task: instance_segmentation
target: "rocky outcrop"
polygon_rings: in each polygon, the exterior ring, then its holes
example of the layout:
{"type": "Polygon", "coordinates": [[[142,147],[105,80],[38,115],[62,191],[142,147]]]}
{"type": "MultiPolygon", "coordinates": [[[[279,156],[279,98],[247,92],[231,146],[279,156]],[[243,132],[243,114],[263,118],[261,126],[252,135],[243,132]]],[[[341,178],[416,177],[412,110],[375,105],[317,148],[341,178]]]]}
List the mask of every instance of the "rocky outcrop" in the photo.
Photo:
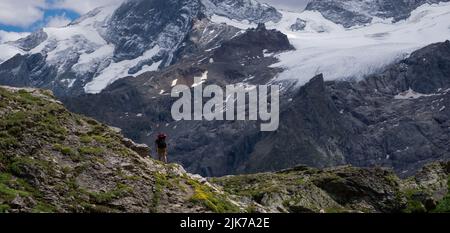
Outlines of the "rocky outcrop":
{"type": "Polygon", "coordinates": [[[282,14],[273,7],[266,4],[261,3],[257,1],[239,0],[201,0],[202,4],[206,7],[205,11],[207,15],[217,15],[226,17],[240,21],[246,20],[253,23],[266,23],[271,21],[274,22],[278,22],[282,19],[282,14]]]}
{"type": "Polygon", "coordinates": [[[244,33],[224,42],[220,47],[214,51],[213,59],[218,62],[231,62],[231,60],[239,60],[251,57],[264,57],[266,53],[274,53],[284,51],[294,50],[294,47],[290,43],[286,35],[276,30],[267,30],[264,24],[260,24],[254,29],[249,29],[244,33]]]}
{"type": "Polygon", "coordinates": [[[306,25],[306,21],[299,18],[297,18],[295,23],[290,26],[290,29],[293,31],[301,31],[305,29],[306,25]]]}
{"type": "Polygon", "coordinates": [[[149,146],[145,144],[138,144],[127,138],[123,138],[122,141],[123,144],[128,148],[132,150],[142,157],[145,158],[149,156],[151,151],[149,146]]]}
{"type": "Polygon", "coordinates": [[[450,206],[448,201],[449,193],[449,175],[449,162],[438,162],[427,166],[416,175],[404,180],[398,178],[393,171],[380,168],[365,169],[346,166],[321,170],[301,166],[275,173],[268,173],[240,176],[232,176],[211,179],[211,181],[222,186],[224,190],[242,201],[249,204],[250,211],[284,212],[295,213],[355,213],[389,213],[448,212],[450,206]]]}

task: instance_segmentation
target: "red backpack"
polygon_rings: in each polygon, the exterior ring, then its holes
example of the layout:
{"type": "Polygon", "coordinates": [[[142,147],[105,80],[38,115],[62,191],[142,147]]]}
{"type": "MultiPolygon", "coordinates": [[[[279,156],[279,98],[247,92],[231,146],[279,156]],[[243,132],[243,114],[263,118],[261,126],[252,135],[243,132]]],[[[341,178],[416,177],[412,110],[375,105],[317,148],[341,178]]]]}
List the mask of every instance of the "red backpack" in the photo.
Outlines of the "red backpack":
{"type": "Polygon", "coordinates": [[[167,137],[168,136],[163,133],[161,133],[158,135],[158,139],[164,139],[164,141],[167,137]]]}
{"type": "Polygon", "coordinates": [[[167,148],[167,145],[166,140],[167,136],[165,134],[161,133],[162,134],[159,134],[157,139],[156,142],[157,146],[159,149],[163,149],[167,148]]]}

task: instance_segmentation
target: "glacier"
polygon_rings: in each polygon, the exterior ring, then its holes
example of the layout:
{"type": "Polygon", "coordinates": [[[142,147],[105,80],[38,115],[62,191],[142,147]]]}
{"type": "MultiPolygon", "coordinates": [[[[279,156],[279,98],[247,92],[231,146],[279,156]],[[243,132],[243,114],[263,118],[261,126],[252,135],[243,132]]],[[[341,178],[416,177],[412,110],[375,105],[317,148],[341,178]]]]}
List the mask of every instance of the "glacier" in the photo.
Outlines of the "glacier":
{"type": "MultiPolygon", "coordinates": [[[[306,11],[300,12],[280,10],[283,16],[279,22],[270,22],[266,24],[267,28],[276,29],[286,34],[296,50],[275,55],[280,61],[271,67],[280,67],[285,70],[273,80],[294,82],[297,86],[302,86],[313,77],[322,73],[326,80],[349,79],[361,79],[378,71],[395,62],[408,57],[411,52],[430,44],[450,40],[450,3],[442,2],[438,4],[425,4],[414,10],[409,18],[396,22],[389,19],[374,18],[369,25],[347,28],[324,18],[322,14],[316,11],[306,11]],[[305,29],[298,31],[292,29],[292,25],[296,23],[299,18],[306,23],[305,29]]],[[[226,23],[244,29],[258,26],[247,21],[236,21],[217,15],[211,18],[215,23],[226,23]]]]}
{"type": "Polygon", "coordinates": [[[294,80],[298,85],[302,85],[321,72],[326,80],[347,79],[361,79],[376,72],[397,61],[406,58],[414,51],[430,44],[450,40],[450,3],[431,4],[423,5],[412,12],[410,17],[404,20],[393,23],[388,20],[374,19],[370,25],[363,27],[347,29],[340,25],[335,24],[325,19],[318,12],[304,12],[298,15],[290,13],[285,13],[286,18],[293,18],[297,17],[307,21],[306,31],[298,32],[293,32],[289,30],[290,23],[274,26],[287,34],[291,42],[297,50],[278,55],[280,62],[273,66],[286,68],[276,79],[281,80],[294,80]],[[324,28],[326,32],[317,32],[318,25],[324,28]]]}

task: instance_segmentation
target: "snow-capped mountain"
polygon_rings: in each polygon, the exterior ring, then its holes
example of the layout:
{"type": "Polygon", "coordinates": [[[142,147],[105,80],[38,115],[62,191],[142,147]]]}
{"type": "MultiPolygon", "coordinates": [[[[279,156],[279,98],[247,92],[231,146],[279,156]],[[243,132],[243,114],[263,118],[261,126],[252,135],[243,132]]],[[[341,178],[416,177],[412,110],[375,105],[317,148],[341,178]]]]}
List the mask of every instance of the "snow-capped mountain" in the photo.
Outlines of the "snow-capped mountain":
{"type": "Polygon", "coordinates": [[[138,0],[130,0],[122,4],[95,9],[67,26],[60,28],[45,28],[17,41],[0,44],[0,62],[5,61],[17,54],[22,54],[0,66],[0,81],[4,84],[19,86],[28,85],[52,89],[58,95],[78,95],[84,93],[98,93],[115,81],[126,76],[137,76],[146,72],[159,70],[177,62],[183,57],[216,48],[242,30],[251,27],[256,27],[257,23],[266,23],[268,28],[275,28],[287,35],[297,50],[279,55],[280,62],[277,66],[287,69],[277,79],[298,81],[299,86],[318,73],[324,73],[327,80],[362,77],[406,56],[411,52],[425,45],[445,40],[450,36],[448,28],[450,20],[448,15],[449,5],[445,3],[431,5],[428,3],[447,2],[438,0],[400,1],[386,0],[380,1],[364,0],[366,1],[344,0],[337,1],[317,0],[310,2],[304,12],[291,12],[280,10],[253,0],[154,0],[150,1],[138,0]]]}
{"type": "MultiPolygon", "coordinates": [[[[45,28],[17,41],[0,45],[0,49],[5,51],[2,55],[2,60],[6,60],[16,54],[23,54],[14,58],[12,62],[4,64],[0,72],[0,79],[4,84],[17,85],[29,85],[53,89],[58,95],[77,94],[84,92],[97,93],[116,80],[131,75],[136,76],[145,72],[154,71],[174,63],[180,55],[179,50],[185,46],[184,41],[188,34],[195,28],[195,24],[205,18],[220,17],[239,20],[246,19],[250,22],[266,22],[270,20],[277,21],[281,19],[281,14],[274,8],[257,2],[253,0],[230,0],[226,1],[204,0],[129,0],[120,5],[99,8],[92,11],[65,27],[59,28],[45,28]],[[27,80],[21,78],[12,81],[11,77],[25,74],[31,77],[27,80]],[[23,62],[34,65],[24,67],[17,69],[23,62]]],[[[220,41],[235,36],[225,32],[229,26],[225,25],[205,26],[205,30],[198,41],[205,44],[195,46],[205,49],[217,47],[220,41]],[[214,40],[217,36],[220,40],[214,40]]]]}

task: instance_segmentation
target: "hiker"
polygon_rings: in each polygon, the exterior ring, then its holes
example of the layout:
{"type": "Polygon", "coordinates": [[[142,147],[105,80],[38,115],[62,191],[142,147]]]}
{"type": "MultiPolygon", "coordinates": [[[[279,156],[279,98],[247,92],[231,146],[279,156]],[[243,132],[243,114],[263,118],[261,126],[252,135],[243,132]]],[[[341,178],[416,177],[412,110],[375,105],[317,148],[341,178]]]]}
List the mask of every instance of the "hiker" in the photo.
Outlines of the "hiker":
{"type": "Polygon", "coordinates": [[[156,150],[159,158],[157,159],[160,161],[165,163],[169,162],[167,160],[167,145],[166,140],[167,136],[165,134],[161,133],[160,133],[157,138],[155,142],[156,150]]]}

